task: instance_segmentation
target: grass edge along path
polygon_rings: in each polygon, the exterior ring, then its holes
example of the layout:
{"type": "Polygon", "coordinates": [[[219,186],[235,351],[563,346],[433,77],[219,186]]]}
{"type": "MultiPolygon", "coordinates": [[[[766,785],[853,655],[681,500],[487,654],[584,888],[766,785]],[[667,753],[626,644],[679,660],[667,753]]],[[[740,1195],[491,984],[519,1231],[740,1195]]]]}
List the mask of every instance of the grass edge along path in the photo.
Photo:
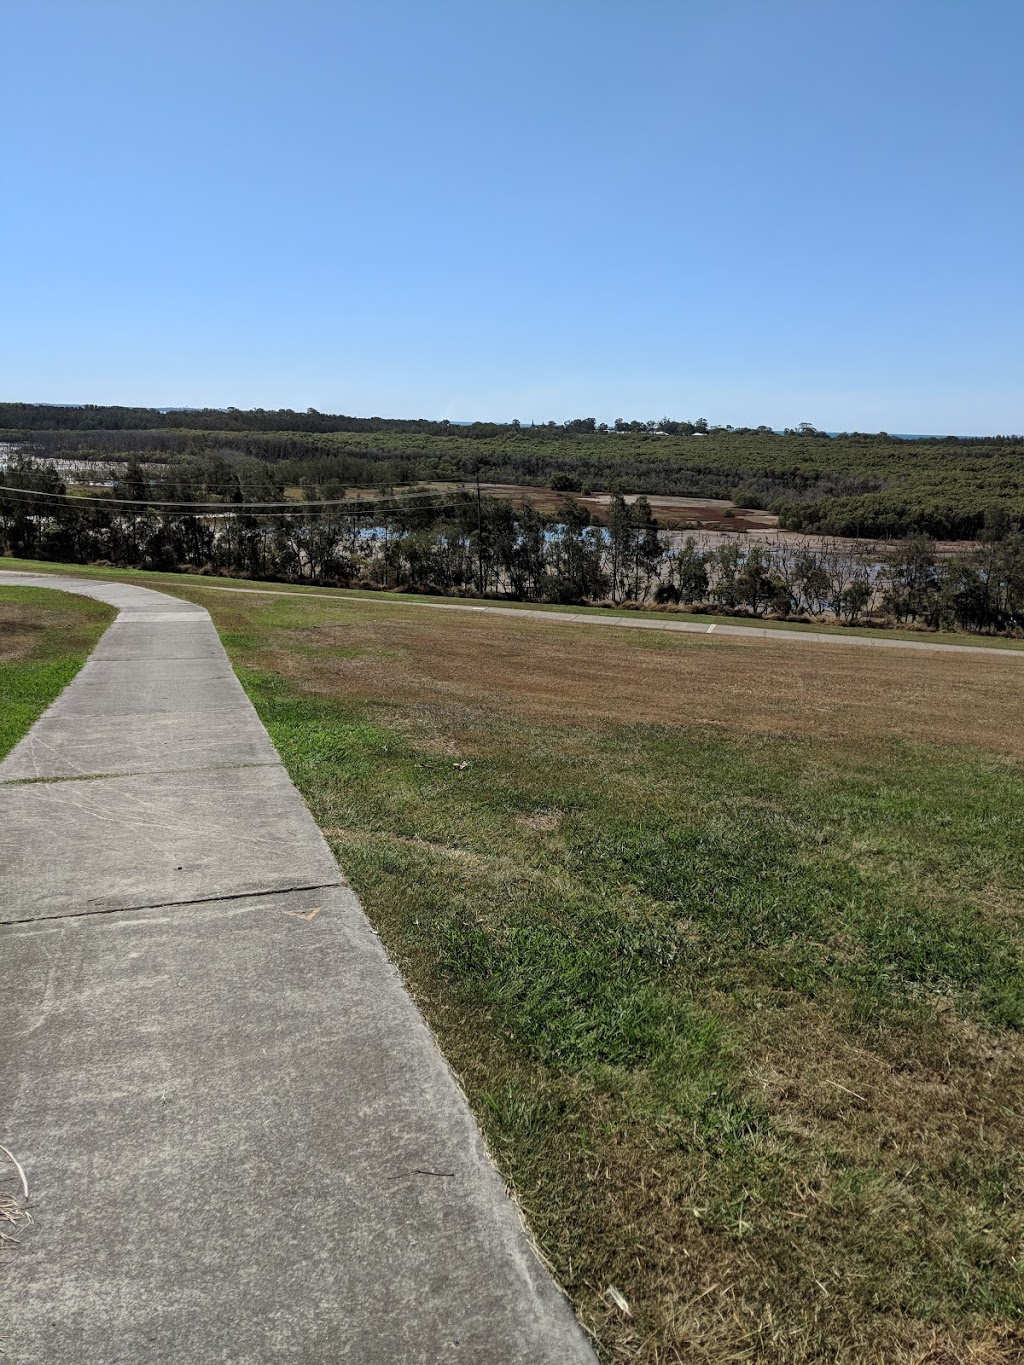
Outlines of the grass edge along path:
{"type": "Polygon", "coordinates": [[[523,1206],[532,1230],[610,1362],[832,1361],[839,1365],[1010,1365],[1024,1353],[1024,1299],[1020,1287],[1024,1061],[1019,1036],[1024,1010],[1019,911],[1024,774],[1018,761],[922,744],[845,745],[803,737],[733,735],[695,727],[529,724],[458,700],[396,704],[387,683],[400,659],[390,654],[376,694],[331,696],[330,669],[370,669],[374,650],[358,618],[315,628],[306,607],[290,622],[284,598],[228,598],[206,597],[243,684],[464,1085],[491,1147],[523,1206]]]}
{"type": "Polygon", "coordinates": [[[0,756],[1,761],[75,677],[118,612],[103,602],[61,591],[6,583],[0,572],[0,756]]]}
{"type": "Polygon", "coordinates": [[[847,641],[860,639],[911,643],[918,647],[945,646],[975,650],[997,650],[1024,653],[1024,640],[962,633],[873,627],[847,627],[829,622],[802,622],[709,613],[689,613],[670,608],[613,608],[601,606],[577,606],[470,597],[433,596],[394,590],[350,589],[204,575],[5,558],[0,558],[0,576],[4,569],[20,572],[79,575],[115,581],[148,583],[158,587],[199,586],[222,592],[243,591],[282,595],[296,594],[319,598],[444,607],[455,610],[526,612],[576,617],[586,616],[628,628],[642,621],[665,627],[676,621],[683,626],[723,626],[791,635],[831,636],[847,641]]]}

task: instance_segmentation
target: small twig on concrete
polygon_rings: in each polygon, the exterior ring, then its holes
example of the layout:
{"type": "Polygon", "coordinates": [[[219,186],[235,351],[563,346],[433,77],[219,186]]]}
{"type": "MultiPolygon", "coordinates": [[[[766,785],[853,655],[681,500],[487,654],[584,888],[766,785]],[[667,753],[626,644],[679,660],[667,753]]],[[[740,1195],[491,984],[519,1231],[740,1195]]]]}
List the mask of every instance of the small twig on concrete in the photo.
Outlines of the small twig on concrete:
{"type": "Polygon", "coordinates": [[[0,1152],[3,1152],[14,1167],[18,1173],[22,1185],[23,1193],[23,1197],[27,1200],[29,1196],[29,1190],[26,1175],[20,1163],[8,1149],[0,1143],[0,1152]]]}

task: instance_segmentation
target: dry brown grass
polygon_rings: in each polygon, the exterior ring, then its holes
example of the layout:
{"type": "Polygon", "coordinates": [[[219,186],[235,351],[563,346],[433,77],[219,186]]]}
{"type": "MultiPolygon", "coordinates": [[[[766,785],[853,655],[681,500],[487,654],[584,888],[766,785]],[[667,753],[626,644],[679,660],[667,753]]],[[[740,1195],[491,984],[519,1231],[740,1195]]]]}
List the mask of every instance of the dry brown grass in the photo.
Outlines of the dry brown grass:
{"type": "Polygon", "coordinates": [[[90,638],[94,632],[83,630],[83,623],[87,628],[95,616],[103,613],[103,606],[51,591],[32,591],[33,601],[19,600],[29,595],[22,589],[13,590],[0,585],[0,663],[12,663],[37,657],[48,640],[70,634],[76,644],[83,634],[90,638]],[[90,610],[94,605],[99,607],[99,614],[90,610]]]}
{"type": "Polygon", "coordinates": [[[709,641],[696,637],[508,619],[368,605],[348,601],[344,610],[359,622],[279,632],[260,660],[310,691],[407,703],[455,703],[535,720],[574,724],[635,722],[722,726],[734,731],[804,734],[851,739],[897,737],[980,747],[1015,757],[1024,756],[1024,661],[992,651],[992,657],[729,639],[709,641]],[[353,659],[329,657],[325,651],[356,640],[368,652],[353,659]],[[324,651],[292,652],[289,644],[320,642],[324,651]]]}
{"type": "Polygon", "coordinates": [[[25,618],[29,610],[12,604],[8,605],[0,601],[0,662],[13,662],[30,658],[38,638],[38,633],[25,618]]]}

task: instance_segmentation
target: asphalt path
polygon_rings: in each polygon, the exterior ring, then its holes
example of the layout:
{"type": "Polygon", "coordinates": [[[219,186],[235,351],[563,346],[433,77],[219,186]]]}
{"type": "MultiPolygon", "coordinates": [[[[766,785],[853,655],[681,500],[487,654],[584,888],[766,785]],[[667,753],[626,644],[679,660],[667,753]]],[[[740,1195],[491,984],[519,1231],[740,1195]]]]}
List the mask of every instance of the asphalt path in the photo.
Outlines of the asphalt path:
{"type": "Polygon", "coordinates": [[[141,586],[60,576],[0,572],[0,582],[61,589],[105,600],[120,611],[79,675],[0,766],[0,1139],[25,1169],[32,1222],[0,1268],[0,1348],[18,1365],[166,1365],[201,1362],[385,1365],[594,1365],[591,1347],[527,1236],[484,1147],[464,1097],[239,684],[205,609],[141,586]]]}

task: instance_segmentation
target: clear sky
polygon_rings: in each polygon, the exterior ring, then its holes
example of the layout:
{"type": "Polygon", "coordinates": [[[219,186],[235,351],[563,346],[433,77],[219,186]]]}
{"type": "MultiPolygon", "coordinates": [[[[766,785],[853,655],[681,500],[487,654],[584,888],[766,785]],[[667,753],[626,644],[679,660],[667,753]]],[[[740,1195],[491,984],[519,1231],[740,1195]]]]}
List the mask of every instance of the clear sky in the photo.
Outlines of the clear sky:
{"type": "Polygon", "coordinates": [[[5,399],[273,407],[456,419],[709,418],[712,422],[911,432],[993,433],[1024,430],[1024,131],[1023,0],[168,0],[0,1],[2,147],[0,221],[0,397],[5,399]]]}

